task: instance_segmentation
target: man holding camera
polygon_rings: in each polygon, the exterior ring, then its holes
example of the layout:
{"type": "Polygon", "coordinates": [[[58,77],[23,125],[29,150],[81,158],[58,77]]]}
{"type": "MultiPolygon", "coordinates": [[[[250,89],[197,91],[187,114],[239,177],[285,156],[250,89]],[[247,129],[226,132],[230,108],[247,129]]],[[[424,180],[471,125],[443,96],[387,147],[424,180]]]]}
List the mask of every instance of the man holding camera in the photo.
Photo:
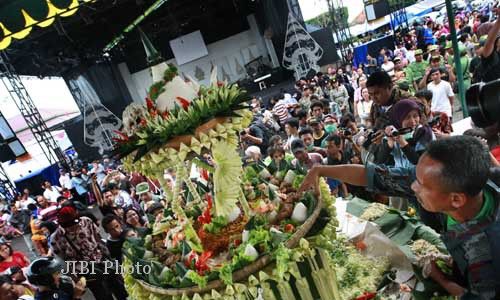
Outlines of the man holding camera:
{"type": "Polygon", "coordinates": [[[467,136],[455,136],[432,142],[420,159],[416,166],[397,168],[371,164],[365,165],[314,166],[308,173],[299,191],[304,192],[312,187],[319,194],[319,177],[330,177],[356,186],[365,186],[372,191],[392,196],[415,197],[419,206],[419,210],[433,213],[441,225],[441,237],[454,261],[453,276],[449,277],[443,274],[433,261],[423,272],[437,282],[452,295],[461,296],[465,299],[498,299],[500,295],[500,258],[498,254],[500,250],[500,187],[490,180],[492,163],[489,153],[478,139],[467,136]]]}
{"type": "Polygon", "coordinates": [[[497,20],[493,24],[489,32],[485,43],[481,50],[481,59],[478,67],[475,73],[476,80],[479,81],[489,82],[500,78],[500,53],[495,49],[495,45],[499,35],[500,31],[500,8],[498,7],[494,10],[497,16],[497,20]]]}

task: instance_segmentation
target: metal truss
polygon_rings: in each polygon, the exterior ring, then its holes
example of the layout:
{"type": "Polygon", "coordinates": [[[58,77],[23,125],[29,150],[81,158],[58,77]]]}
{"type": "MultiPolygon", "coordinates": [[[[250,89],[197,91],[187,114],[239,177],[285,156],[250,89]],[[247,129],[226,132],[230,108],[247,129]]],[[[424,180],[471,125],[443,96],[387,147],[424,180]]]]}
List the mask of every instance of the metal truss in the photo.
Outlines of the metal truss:
{"type": "Polygon", "coordinates": [[[16,190],[14,185],[10,180],[6,172],[1,163],[0,164],[0,197],[4,197],[10,203],[15,200],[15,198],[16,190]]]}
{"type": "Polygon", "coordinates": [[[332,29],[335,35],[341,56],[344,62],[347,62],[348,52],[353,50],[352,38],[348,23],[348,19],[347,10],[344,6],[342,0],[326,0],[328,4],[330,17],[331,21],[332,29]]]}
{"type": "Polygon", "coordinates": [[[297,21],[301,24],[304,25],[304,21],[302,13],[299,2],[298,0],[287,0],[288,5],[289,9],[292,13],[297,21]]]}
{"type": "Polygon", "coordinates": [[[10,95],[11,98],[18,108],[25,121],[50,164],[60,163],[63,166],[67,168],[68,166],[65,155],[51,134],[47,126],[21,80],[21,79],[10,62],[7,53],[4,51],[0,51],[0,77],[10,95]]]}

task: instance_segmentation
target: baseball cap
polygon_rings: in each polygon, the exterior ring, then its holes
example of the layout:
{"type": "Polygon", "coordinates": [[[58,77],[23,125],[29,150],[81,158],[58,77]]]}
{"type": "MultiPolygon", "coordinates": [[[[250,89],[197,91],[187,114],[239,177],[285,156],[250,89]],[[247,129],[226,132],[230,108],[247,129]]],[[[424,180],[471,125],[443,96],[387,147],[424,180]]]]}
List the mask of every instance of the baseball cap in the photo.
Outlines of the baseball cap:
{"type": "Polygon", "coordinates": [[[311,125],[316,125],[321,123],[321,120],[318,118],[312,117],[314,118],[310,118],[308,121],[308,124],[311,125]]]}
{"type": "Polygon", "coordinates": [[[439,55],[433,55],[431,58],[431,60],[440,60],[441,58],[441,56],[439,55]]]}
{"type": "Polygon", "coordinates": [[[423,53],[424,52],[420,49],[416,49],[418,50],[415,50],[415,54],[413,55],[422,55],[423,53]]]}
{"type": "Polygon", "coordinates": [[[440,48],[436,45],[430,45],[428,49],[429,52],[434,51],[439,49],[440,48]]]}
{"type": "Polygon", "coordinates": [[[452,42],[451,41],[447,41],[445,45],[444,49],[448,49],[452,48],[452,42]]]}
{"type": "Polygon", "coordinates": [[[146,182],[142,182],[138,184],[137,184],[135,188],[136,194],[139,195],[149,192],[149,184],[146,182]]]}

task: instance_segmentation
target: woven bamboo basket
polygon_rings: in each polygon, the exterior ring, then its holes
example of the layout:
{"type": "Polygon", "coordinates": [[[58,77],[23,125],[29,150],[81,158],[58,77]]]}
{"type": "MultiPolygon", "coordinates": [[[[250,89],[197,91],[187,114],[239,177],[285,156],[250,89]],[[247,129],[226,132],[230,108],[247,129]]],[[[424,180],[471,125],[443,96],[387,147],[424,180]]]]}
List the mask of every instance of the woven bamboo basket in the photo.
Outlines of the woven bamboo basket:
{"type": "MultiPolygon", "coordinates": [[[[146,290],[157,294],[171,296],[180,296],[184,294],[188,296],[191,296],[196,293],[201,294],[208,292],[214,289],[219,291],[227,285],[220,280],[215,280],[211,281],[204,287],[195,286],[184,288],[162,288],[154,286],[142,280],[137,280],[146,290]]],[[[323,203],[320,196],[317,200],[317,205],[313,212],[309,217],[287,241],[286,240],[285,246],[289,248],[293,248],[297,246],[301,238],[303,238],[310,230],[317,219],[323,206],[323,203]]],[[[268,254],[259,257],[258,259],[249,265],[233,273],[233,282],[239,282],[245,280],[251,275],[265,268],[268,264],[272,262],[272,256],[268,254]]]]}

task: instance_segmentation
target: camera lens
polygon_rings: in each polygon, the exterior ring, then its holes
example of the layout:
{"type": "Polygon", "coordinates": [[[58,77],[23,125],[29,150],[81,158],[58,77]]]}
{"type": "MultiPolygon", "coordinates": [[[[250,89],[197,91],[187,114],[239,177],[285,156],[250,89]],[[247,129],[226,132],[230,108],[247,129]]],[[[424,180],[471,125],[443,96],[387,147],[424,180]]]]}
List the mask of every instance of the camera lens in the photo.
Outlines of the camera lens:
{"type": "Polygon", "coordinates": [[[486,83],[482,82],[473,85],[467,90],[466,97],[467,107],[470,115],[475,125],[482,128],[492,125],[496,122],[500,121],[500,79],[498,79],[486,83]]]}

